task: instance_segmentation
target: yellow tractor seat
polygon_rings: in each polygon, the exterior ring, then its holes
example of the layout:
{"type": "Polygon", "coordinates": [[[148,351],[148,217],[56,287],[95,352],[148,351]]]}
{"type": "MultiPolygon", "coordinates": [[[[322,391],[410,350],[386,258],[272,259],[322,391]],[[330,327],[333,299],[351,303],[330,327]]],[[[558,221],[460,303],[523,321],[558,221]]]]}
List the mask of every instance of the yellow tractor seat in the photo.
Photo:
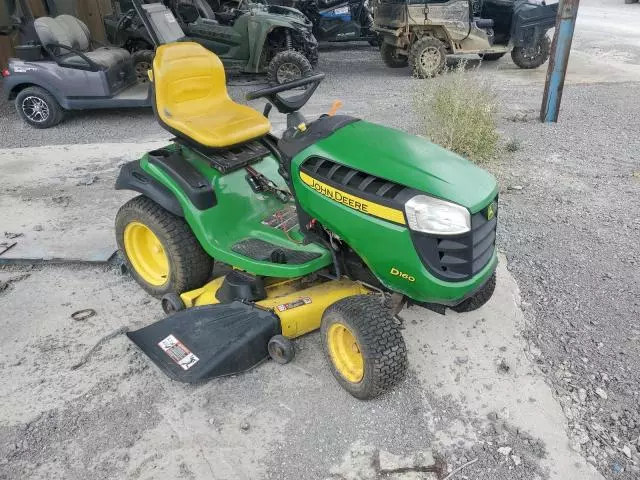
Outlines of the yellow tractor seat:
{"type": "Polygon", "coordinates": [[[250,107],[238,104],[231,100],[227,94],[224,68],[219,58],[199,44],[191,42],[178,42],[158,46],[154,60],[152,78],[155,94],[155,112],[161,124],[172,133],[178,136],[210,148],[223,148],[243,143],[263,136],[270,131],[271,125],[268,119],[250,107]]]}

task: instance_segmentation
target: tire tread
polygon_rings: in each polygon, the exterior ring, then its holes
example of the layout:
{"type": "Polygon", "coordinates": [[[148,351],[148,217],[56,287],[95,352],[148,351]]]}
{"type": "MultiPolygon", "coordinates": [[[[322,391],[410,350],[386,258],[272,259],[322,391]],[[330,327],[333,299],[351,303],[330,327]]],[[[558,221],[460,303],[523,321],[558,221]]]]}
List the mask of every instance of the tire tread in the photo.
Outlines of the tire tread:
{"type": "Polygon", "coordinates": [[[188,225],[184,219],[174,215],[146,196],[140,195],[130,200],[121,207],[116,217],[116,232],[118,245],[128,266],[134,277],[146,291],[155,296],[160,296],[170,293],[180,294],[185,291],[201,287],[208,279],[211,273],[213,260],[203,249],[188,225]],[[167,286],[154,286],[147,284],[137,274],[133,268],[127,256],[124,248],[123,235],[126,225],[135,219],[146,225],[156,227],[158,231],[154,231],[161,241],[169,258],[170,266],[170,278],[167,286]]]}

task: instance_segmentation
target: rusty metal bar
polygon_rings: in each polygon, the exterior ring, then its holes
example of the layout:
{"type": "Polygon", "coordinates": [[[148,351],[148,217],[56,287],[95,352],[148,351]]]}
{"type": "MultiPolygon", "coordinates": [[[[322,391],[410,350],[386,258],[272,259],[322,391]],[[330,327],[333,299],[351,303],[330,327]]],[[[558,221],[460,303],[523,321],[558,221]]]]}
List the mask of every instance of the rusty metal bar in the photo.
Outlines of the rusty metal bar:
{"type": "Polygon", "coordinates": [[[579,0],[561,0],[559,7],[554,36],[551,51],[540,115],[541,122],[557,122],[570,52],[579,5],[579,0]]]}

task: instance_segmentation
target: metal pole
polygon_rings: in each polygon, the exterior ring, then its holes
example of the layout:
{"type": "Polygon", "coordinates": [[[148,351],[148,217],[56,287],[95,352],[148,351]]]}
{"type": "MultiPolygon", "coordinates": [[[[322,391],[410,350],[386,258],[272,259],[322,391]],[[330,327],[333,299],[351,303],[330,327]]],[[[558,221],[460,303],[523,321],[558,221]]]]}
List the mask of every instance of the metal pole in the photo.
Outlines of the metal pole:
{"type": "Polygon", "coordinates": [[[557,122],[566,73],[579,4],[579,0],[561,0],[559,7],[558,14],[547,74],[545,87],[540,115],[541,122],[557,122]]]}

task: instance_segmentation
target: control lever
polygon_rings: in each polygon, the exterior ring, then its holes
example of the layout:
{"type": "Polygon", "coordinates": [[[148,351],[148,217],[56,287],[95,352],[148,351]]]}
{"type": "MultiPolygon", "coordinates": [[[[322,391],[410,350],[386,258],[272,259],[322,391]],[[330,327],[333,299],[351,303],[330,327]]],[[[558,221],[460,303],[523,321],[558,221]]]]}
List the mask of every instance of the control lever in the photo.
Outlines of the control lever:
{"type": "Polygon", "coordinates": [[[334,116],[343,105],[343,102],[340,100],[335,100],[332,104],[332,105],[327,115],[331,117],[334,116]]]}

